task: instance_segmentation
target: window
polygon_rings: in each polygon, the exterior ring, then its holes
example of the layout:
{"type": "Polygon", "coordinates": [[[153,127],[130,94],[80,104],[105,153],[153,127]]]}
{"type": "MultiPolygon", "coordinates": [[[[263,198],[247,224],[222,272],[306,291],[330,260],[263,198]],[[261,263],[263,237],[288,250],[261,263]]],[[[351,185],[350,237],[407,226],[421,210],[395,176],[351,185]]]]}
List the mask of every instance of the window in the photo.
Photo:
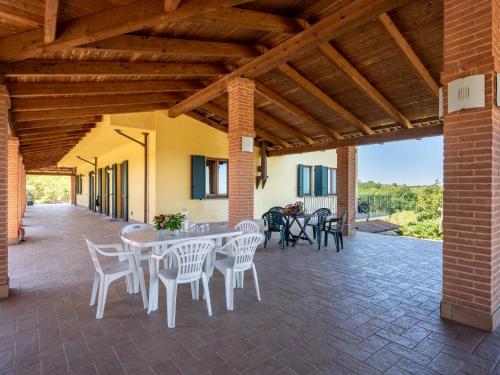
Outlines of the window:
{"type": "Polygon", "coordinates": [[[308,196],[312,194],[312,167],[310,166],[304,166],[303,183],[303,194],[304,196],[308,196]]]}
{"type": "Polygon", "coordinates": [[[297,191],[297,196],[301,197],[308,196],[312,195],[313,171],[313,166],[298,165],[297,191]]]}
{"type": "Polygon", "coordinates": [[[212,198],[227,197],[228,193],[228,161],[224,159],[215,159],[207,158],[205,165],[205,193],[207,198],[212,198]]]}
{"type": "Polygon", "coordinates": [[[335,195],[336,193],[336,169],[334,168],[328,168],[328,190],[327,188],[328,195],[335,195]]]}

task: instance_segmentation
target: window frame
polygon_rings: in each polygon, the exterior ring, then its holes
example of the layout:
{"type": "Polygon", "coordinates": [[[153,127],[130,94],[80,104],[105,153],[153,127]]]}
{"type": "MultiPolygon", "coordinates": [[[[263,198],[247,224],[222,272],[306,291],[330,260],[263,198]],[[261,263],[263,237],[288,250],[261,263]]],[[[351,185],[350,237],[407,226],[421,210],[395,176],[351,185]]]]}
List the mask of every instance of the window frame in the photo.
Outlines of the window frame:
{"type": "Polygon", "coordinates": [[[303,179],[302,183],[303,187],[302,186],[303,192],[303,196],[313,196],[313,191],[314,185],[313,180],[314,182],[314,170],[313,166],[309,165],[303,165],[303,174],[302,179],[303,179]],[[308,169],[309,171],[309,192],[305,194],[305,188],[304,190],[305,184],[305,170],[308,169]]]}
{"type": "MultiPolygon", "coordinates": [[[[206,192],[207,184],[205,187],[205,199],[227,199],[229,196],[229,160],[224,158],[205,157],[205,169],[207,166],[207,162],[211,161],[215,162],[215,178],[213,179],[215,187],[215,194],[211,194],[206,192]],[[219,172],[219,165],[221,162],[225,163],[227,166],[226,190],[228,192],[225,194],[219,194],[220,189],[219,172]]],[[[210,173],[210,170],[207,172],[210,173]]],[[[210,178],[207,179],[210,181],[210,178]]]]}
{"type": "Polygon", "coordinates": [[[337,168],[335,168],[327,167],[328,172],[328,179],[327,192],[327,196],[333,196],[337,195],[337,186],[336,182],[337,172],[337,168]],[[334,192],[332,192],[332,186],[335,186],[335,188],[334,192]],[[332,171],[335,175],[333,180],[332,176],[332,171]],[[334,184],[331,183],[334,182],[334,184]]]}

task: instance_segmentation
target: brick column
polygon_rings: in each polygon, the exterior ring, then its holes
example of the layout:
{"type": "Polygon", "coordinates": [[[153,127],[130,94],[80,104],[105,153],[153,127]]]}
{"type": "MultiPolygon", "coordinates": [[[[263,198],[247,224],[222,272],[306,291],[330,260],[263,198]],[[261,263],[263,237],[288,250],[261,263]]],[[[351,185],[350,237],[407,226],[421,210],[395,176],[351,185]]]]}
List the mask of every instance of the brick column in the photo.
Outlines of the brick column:
{"type": "Polygon", "coordinates": [[[23,191],[23,159],[22,155],[19,154],[18,161],[18,194],[17,207],[18,223],[20,224],[22,223],[23,213],[23,201],[22,197],[23,191]]]}
{"type": "Polygon", "coordinates": [[[70,197],[70,201],[71,205],[76,205],[76,176],[72,174],[71,179],[70,197]]]}
{"type": "Polygon", "coordinates": [[[229,225],[233,226],[243,219],[254,219],[254,185],[255,181],[254,172],[254,157],[253,152],[242,152],[242,137],[247,136],[252,138],[255,136],[254,127],[254,92],[255,86],[253,81],[242,78],[236,78],[229,82],[227,87],[228,93],[228,106],[229,128],[228,132],[229,150],[229,225]]]}
{"type": "Polygon", "coordinates": [[[348,219],[344,228],[344,235],[351,235],[355,234],[356,204],[357,178],[357,148],[353,146],[349,146],[345,147],[336,148],[337,158],[337,211],[338,215],[342,215],[344,212],[348,212],[348,219]]]}
{"type": "Polygon", "coordinates": [[[443,299],[441,305],[441,316],[482,329],[491,331],[500,324],[500,145],[500,111],[495,102],[495,72],[500,70],[499,62],[500,24],[499,20],[500,0],[473,2],[466,0],[444,0],[444,70],[442,74],[442,81],[445,93],[444,144],[444,202],[443,229],[444,233],[443,254],[443,299]],[[447,86],[450,81],[475,74],[486,74],[486,108],[476,108],[447,114],[447,86]]]}
{"type": "Polygon", "coordinates": [[[19,169],[19,140],[15,137],[8,137],[8,211],[8,244],[17,244],[18,236],[17,232],[19,223],[18,218],[18,195],[19,177],[18,173],[19,169]]]}
{"type": "Polygon", "coordinates": [[[9,289],[8,268],[7,226],[8,190],[7,162],[8,160],[8,130],[9,126],[8,117],[8,109],[10,105],[9,95],[6,87],[0,84],[0,214],[0,298],[7,298],[9,289]]]}

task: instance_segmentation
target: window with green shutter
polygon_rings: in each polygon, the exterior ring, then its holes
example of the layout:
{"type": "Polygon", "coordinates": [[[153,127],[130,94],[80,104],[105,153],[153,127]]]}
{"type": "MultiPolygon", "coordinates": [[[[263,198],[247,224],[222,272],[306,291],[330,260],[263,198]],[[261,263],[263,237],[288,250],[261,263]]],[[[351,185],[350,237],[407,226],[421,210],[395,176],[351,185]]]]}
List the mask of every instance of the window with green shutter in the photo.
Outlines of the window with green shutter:
{"type": "Polygon", "coordinates": [[[299,197],[308,196],[312,195],[312,182],[313,170],[312,166],[308,166],[299,164],[297,168],[297,194],[299,197]]]}
{"type": "Polygon", "coordinates": [[[192,155],[191,157],[192,177],[191,175],[192,186],[192,190],[191,195],[192,199],[205,199],[206,195],[206,160],[205,156],[197,155],[192,155]]]}
{"type": "Polygon", "coordinates": [[[315,166],[314,171],[314,196],[327,196],[329,193],[328,189],[329,185],[329,168],[324,166],[315,166]]]}

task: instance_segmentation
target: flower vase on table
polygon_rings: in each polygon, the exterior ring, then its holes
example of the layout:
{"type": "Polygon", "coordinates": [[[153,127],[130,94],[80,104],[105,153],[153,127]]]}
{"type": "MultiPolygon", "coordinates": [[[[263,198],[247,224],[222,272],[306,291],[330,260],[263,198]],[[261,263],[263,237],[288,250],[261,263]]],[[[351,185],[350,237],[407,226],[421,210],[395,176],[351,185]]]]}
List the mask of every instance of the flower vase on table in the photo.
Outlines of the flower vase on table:
{"type": "Polygon", "coordinates": [[[292,204],[289,204],[283,207],[283,212],[285,215],[292,216],[300,216],[304,214],[304,203],[299,201],[292,204]]]}
{"type": "Polygon", "coordinates": [[[155,229],[157,230],[160,237],[164,236],[167,230],[170,232],[171,236],[179,236],[183,221],[185,218],[183,214],[179,213],[172,214],[161,214],[154,217],[153,221],[155,229]]]}

